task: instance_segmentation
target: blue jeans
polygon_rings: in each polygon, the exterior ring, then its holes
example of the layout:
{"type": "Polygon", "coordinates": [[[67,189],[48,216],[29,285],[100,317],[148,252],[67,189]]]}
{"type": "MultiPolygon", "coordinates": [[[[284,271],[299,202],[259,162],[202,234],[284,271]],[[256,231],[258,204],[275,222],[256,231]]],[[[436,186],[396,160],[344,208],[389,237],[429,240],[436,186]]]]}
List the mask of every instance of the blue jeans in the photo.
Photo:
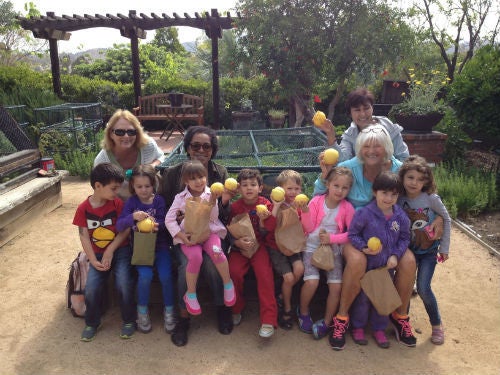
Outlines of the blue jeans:
{"type": "MultiPolygon", "coordinates": [[[[214,299],[214,304],[217,306],[224,306],[224,292],[222,279],[219,274],[215,266],[209,256],[203,251],[203,259],[200,271],[200,275],[202,275],[208,283],[212,292],[214,299]]],[[[173,245],[173,251],[175,252],[178,263],[178,293],[179,307],[184,310],[186,309],[184,301],[182,297],[184,296],[187,290],[186,277],[187,258],[183,253],[179,245],[173,245]]]]}
{"type": "Polygon", "coordinates": [[[151,283],[153,276],[153,269],[156,268],[162,291],[163,302],[165,306],[173,306],[174,304],[172,272],[172,267],[170,253],[168,248],[158,249],[155,253],[155,262],[153,266],[135,266],[138,273],[137,291],[138,297],[138,305],[145,306],[149,305],[151,283]]]}
{"type": "MultiPolygon", "coordinates": [[[[132,250],[128,245],[117,249],[114,253],[110,270],[106,271],[98,271],[91,264],[90,266],[85,289],[85,300],[86,304],[85,323],[89,326],[96,327],[100,325],[102,312],[101,309],[101,302],[107,290],[107,280],[112,271],[115,279],[114,283],[118,293],[122,320],[125,323],[133,323],[136,319],[136,314],[134,298],[134,285],[131,262],[132,250]]],[[[95,254],[98,260],[102,259],[103,254],[95,254]]]]}
{"type": "Polygon", "coordinates": [[[418,294],[423,302],[432,326],[436,326],[441,324],[441,319],[436,299],[431,287],[431,283],[437,261],[436,258],[437,254],[437,250],[422,254],[415,254],[417,269],[417,276],[416,281],[418,294]]]}

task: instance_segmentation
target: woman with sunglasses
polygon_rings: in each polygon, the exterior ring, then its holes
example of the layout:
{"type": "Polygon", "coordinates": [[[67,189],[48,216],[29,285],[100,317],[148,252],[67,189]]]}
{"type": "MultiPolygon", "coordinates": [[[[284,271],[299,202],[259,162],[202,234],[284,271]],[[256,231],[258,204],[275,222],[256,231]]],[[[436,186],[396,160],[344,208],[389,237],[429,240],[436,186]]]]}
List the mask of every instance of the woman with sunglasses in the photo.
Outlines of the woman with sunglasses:
{"type": "MultiPolygon", "coordinates": [[[[356,140],[361,131],[370,125],[378,124],[384,127],[390,137],[394,151],[394,157],[400,161],[404,161],[409,155],[409,151],[407,146],[402,137],[402,127],[393,123],[386,117],[373,115],[374,96],[370,91],[365,88],[359,88],[349,93],[346,99],[345,105],[346,109],[352,120],[350,127],[346,129],[342,136],[341,144],[334,143],[329,143],[339,151],[340,156],[339,161],[349,160],[355,156],[355,146],[356,140]]],[[[324,131],[334,129],[334,126],[331,121],[327,119],[321,127],[324,131]]]]}
{"type": "MultiPolygon", "coordinates": [[[[189,159],[200,161],[207,171],[207,187],[216,182],[224,183],[229,176],[225,167],[213,161],[218,149],[218,143],[216,132],[210,128],[203,126],[190,126],[185,134],[183,145],[189,159]]],[[[212,291],[217,311],[218,329],[221,334],[230,334],[233,328],[231,308],[225,306],[224,301],[222,280],[209,256],[204,251],[202,264],[200,272],[209,285],[212,291]]],[[[164,197],[167,207],[171,206],[176,194],[180,193],[185,187],[181,181],[182,162],[164,170],[161,182],[160,194],[164,197]]],[[[184,301],[179,299],[179,319],[175,328],[171,335],[172,342],[177,346],[187,345],[190,320],[184,301]]],[[[187,258],[182,252],[179,246],[173,246],[174,252],[178,261],[178,295],[182,296],[186,293],[187,287],[185,276],[187,263],[187,258]]],[[[229,214],[229,201],[232,197],[231,193],[226,190],[218,201],[219,209],[219,217],[225,225],[229,214]]],[[[184,212],[177,212],[178,223],[183,219],[184,212]]],[[[226,248],[223,241],[223,248],[226,248]]]]}
{"type": "MultiPolygon", "coordinates": [[[[104,137],[101,144],[102,149],[95,158],[93,166],[106,162],[114,164],[122,168],[125,174],[134,167],[143,164],[148,164],[155,166],[161,163],[164,159],[164,154],[155,141],[145,133],[137,117],[127,110],[118,109],[111,117],[106,126],[104,133],[104,137]]],[[[118,194],[121,199],[126,200],[130,195],[127,178],[123,184],[118,194]]]]}

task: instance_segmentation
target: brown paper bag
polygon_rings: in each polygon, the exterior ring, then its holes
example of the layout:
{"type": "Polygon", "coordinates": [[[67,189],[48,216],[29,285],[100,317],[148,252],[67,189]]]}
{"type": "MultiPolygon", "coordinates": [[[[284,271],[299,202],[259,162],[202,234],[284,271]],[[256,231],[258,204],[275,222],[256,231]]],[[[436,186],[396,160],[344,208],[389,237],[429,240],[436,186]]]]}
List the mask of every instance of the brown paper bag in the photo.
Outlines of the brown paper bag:
{"type": "Polygon", "coordinates": [[[131,265],[143,265],[152,266],[154,265],[157,234],[156,232],[148,233],[138,232],[134,232],[133,253],[131,261],[131,265]]]}
{"type": "Polygon", "coordinates": [[[200,197],[191,197],[186,199],[184,222],[184,230],[186,234],[190,236],[191,241],[195,243],[200,244],[204,242],[209,238],[210,234],[209,221],[210,223],[210,214],[213,206],[209,201],[201,199],[200,197]]]}
{"type": "Polygon", "coordinates": [[[278,214],[275,232],[275,238],[278,248],[284,255],[289,256],[303,251],[306,243],[306,238],[298,215],[295,209],[291,207],[278,211],[278,214]]]}
{"type": "Polygon", "coordinates": [[[311,259],[311,264],[316,267],[323,270],[330,271],[334,269],[334,257],[333,250],[331,245],[320,244],[320,246],[315,250],[311,259]]]}
{"type": "Polygon", "coordinates": [[[386,266],[366,272],[361,281],[361,287],[377,311],[381,315],[388,315],[391,313],[403,303],[395,287],[392,279],[386,266]]]}
{"type": "Polygon", "coordinates": [[[231,234],[234,238],[239,239],[243,237],[250,237],[254,242],[254,246],[248,251],[238,248],[242,255],[248,258],[251,258],[259,248],[259,245],[256,238],[250,218],[248,213],[244,213],[236,216],[232,218],[231,223],[227,227],[227,229],[231,234]]]}

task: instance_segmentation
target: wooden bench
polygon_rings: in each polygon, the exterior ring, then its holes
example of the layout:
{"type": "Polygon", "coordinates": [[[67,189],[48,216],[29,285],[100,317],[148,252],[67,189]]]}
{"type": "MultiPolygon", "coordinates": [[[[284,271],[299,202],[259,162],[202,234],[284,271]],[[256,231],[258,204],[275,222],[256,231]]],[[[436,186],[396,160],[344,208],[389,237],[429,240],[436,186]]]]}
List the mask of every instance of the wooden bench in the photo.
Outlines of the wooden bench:
{"type": "Polygon", "coordinates": [[[133,108],[133,112],[141,122],[147,120],[163,120],[170,121],[173,119],[178,122],[185,122],[189,121],[194,122],[198,125],[204,125],[204,114],[203,97],[186,94],[183,95],[183,100],[182,104],[191,107],[181,111],[158,107],[158,105],[170,105],[169,94],[167,93],[140,96],[138,102],[140,106],[133,108]]]}

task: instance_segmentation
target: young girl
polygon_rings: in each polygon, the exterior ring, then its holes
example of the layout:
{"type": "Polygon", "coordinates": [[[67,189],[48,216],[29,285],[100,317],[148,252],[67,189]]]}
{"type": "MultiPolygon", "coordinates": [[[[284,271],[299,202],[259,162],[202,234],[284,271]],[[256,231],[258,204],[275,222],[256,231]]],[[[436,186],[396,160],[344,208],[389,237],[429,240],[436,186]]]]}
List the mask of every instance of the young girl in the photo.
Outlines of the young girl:
{"type": "Polygon", "coordinates": [[[165,218],[165,224],[172,237],[175,244],[181,244],[181,249],[188,260],[186,271],[187,292],[183,297],[188,312],[193,315],[201,315],[201,310],[196,293],[196,287],[202,260],[202,250],[208,254],[216,267],[224,283],[224,302],[226,306],[233,306],[236,300],[233,283],[230,277],[227,259],[221,248],[221,238],[225,237],[227,233],[226,228],[218,218],[219,214],[217,203],[218,195],[210,192],[207,182],[207,170],[197,159],[183,163],[181,174],[181,183],[186,186],[182,192],[177,194],[165,218]],[[192,197],[199,197],[210,202],[213,206],[210,216],[209,228],[211,233],[209,238],[204,242],[200,244],[192,242],[188,234],[184,233],[184,220],[179,224],[177,220],[177,212],[185,212],[186,199],[192,197]]]}
{"type": "MultiPolygon", "coordinates": [[[[392,172],[386,171],[379,174],[375,179],[372,186],[374,198],[369,204],[356,212],[349,228],[349,238],[353,246],[367,255],[367,271],[385,266],[392,271],[397,265],[399,260],[408,248],[410,237],[410,222],[406,214],[396,203],[402,188],[398,175],[392,172]],[[377,237],[380,241],[378,248],[368,248],[368,240],[373,237],[377,237]]],[[[359,345],[367,345],[364,329],[369,319],[371,324],[373,336],[378,346],[382,348],[389,348],[389,342],[384,333],[389,321],[388,316],[383,316],[377,313],[364,292],[360,291],[351,308],[352,338],[359,345]]]]}
{"type": "Polygon", "coordinates": [[[338,307],[341,289],[343,262],[341,252],[341,245],[348,242],[347,230],[354,215],[354,207],[345,199],[348,194],[353,182],[352,172],[348,169],[343,167],[335,167],[327,174],[325,183],[327,190],[325,194],[315,196],[310,202],[308,206],[300,207],[302,211],[301,220],[304,230],[308,235],[305,252],[303,253],[304,273],[304,283],[301,290],[298,314],[299,328],[306,333],[313,333],[315,338],[319,339],[327,335],[331,324],[332,318],[338,307]],[[309,305],[318,287],[320,276],[319,269],[311,264],[311,257],[320,244],[330,244],[334,255],[334,269],[326,273],[329,292],[327,299],[324,318],[313,324],[309,309],[309,305]]]}
{"type": "Polygon", "coordinates": [[[156,268],[162,288],[162,294],[164,305],[164,327],[167,332],[171,332],[175,326],[173,287],[171,269],[171,261],[164,219],[166,212],[164,199],[156,193],[157,180],[155,168],[150,165],[140,165],[133,168],[129,183],[129,190],[131,195],[126,202],[121,215],[117,222],[117,229],[121,231],[127,228],[136,229],[136,223],[148,217],[153,217],[156,222],[154,230],[158,231],[156,245],[154,266],[136,266],[138,277],[137,287],[138,301],[137,309],[138,315],[137,322],[139,330],[144,333],[150,332],[152,328],[148,308],[151,282],[153,277],[153,268],[156,268]]]}
{"type": "Polygon", "coordinates": [[[411,221],[411,238],[410,249],[414,252],[417,264],[417,291],[423,302],[429,317],[432,328],[431,342],[437,345],[444,344],[444,331],[436,299],[431,287],[431,283],[436,264],[436,259],[441,262],[446,261],[448,257],[450,241],[451,221],[447,210],[440,198],[436,193],[436,188],[431,168],[423,157],[412,155],[404,162],[399,172],[404,188],[404,195],[400,197],[398,202],[408,215],[411,221]],[[443,237],[439,241],[428,228],[438,214],[444,221],[443,237]]]}

